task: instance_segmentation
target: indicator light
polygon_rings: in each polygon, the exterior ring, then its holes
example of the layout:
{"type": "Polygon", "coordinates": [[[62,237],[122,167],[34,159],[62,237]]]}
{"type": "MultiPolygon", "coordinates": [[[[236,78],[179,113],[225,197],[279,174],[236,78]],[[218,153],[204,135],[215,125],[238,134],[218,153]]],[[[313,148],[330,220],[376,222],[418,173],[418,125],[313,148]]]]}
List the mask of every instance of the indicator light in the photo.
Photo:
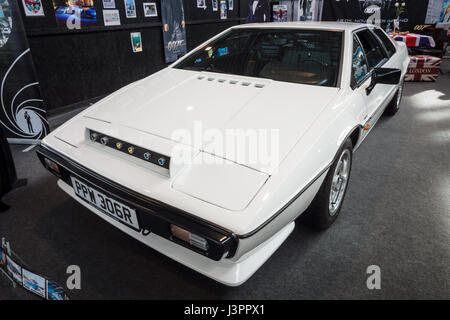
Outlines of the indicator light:
{"type": "Polygon", "coordinates": [[[177,238],[203,251],[207,251],[209,248],[208,243],[206,239],[190,232],[189,231],[175,225],[171,224],[170,227],[172,235],[177,238]]]}

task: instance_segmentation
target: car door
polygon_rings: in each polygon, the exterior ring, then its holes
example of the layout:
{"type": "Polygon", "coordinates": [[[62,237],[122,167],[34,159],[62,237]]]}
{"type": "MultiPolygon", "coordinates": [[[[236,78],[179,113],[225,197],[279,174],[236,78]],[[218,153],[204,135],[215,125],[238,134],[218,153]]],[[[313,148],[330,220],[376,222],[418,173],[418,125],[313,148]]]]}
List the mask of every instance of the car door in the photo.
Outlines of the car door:
{"type": "MultiPolygon", "coordinates": [[[[361,109],[359,117],[362,126],[365,125],[369,118],[370,109],[368,103],[368,97],[366,92],[366,88],[370,85],[371,81],[371,77],[370,68],[367,61],[366,56],[362,47],[356,35],[353,35],[352,67],[351,74],[351,88],[353,89],[355,97],[355,101],[358,101],[361,109]]],[[[361,132],[361,137],[360,142],[364,139],[368,132],[367,130],[361,132]]]]}
{"type": "Polygon", "coordinates": [[[365,109],[364,122],[363,126],[369,124],[368,128],[371,128],[376,122],[384,111],[384,108],[388,102],[388,98],[392,95],[392,91],[396,86],[381,84],[377,84],[370,93],[367,93],[366,89],[371,83],[371,76],[375,68],[383,66],[387,63],[389,59],[386,50],[382,44],[369,28],[364,28],[364,29],[356,31],[354,35],[354,54],[358,53],[361,56],[356,58],[353,63],[352,77],[356,77],[352,81],[356,81],[355,89],[357,89],[363,97],[365,104],[363,108],[365,109]],[[358,77],[358,72],[361,72],[361,67],[368,72],[362,77],[364,78],[358,77]],[[361,61],[360,69],[358,69],[358,61],[361,61]]]}

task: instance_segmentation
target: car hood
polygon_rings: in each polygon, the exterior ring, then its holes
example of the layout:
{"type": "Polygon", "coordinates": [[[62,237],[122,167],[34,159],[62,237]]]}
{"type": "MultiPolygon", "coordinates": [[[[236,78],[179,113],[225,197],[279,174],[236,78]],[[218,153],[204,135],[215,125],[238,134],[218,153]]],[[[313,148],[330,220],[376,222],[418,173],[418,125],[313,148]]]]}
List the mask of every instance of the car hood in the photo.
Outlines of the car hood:
{"type": "Polygon", "coordinates": [[[336,95],[339,89],[274,81],[266,79],[253,78],[204,72],[198,72],[167,68],[156,74],[127,86],[116,92],[89,109],[84,116],[122,126],[188,145],[197,149],[269,174],[272,173],[318,116],[336,95]],[[229,148],[221,146],[243,135],[249,140],[257,137],[258,143],[249,146],[229,148]],[[255,152],[262,154],[255,159],[255,152]]]}

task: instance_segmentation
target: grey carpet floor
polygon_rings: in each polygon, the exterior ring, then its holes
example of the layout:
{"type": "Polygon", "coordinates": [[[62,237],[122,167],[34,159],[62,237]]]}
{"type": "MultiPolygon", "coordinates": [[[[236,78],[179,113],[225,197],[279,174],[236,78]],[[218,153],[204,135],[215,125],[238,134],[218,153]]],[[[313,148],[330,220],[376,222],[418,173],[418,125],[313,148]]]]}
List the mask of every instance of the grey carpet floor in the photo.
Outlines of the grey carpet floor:
{"type": "MultiPolygon", "coordinates": [[[[56,186],[56,179],[42,168],[34,152],[22,152],[25,146],[12,146],[19,177],[28,179],[28,186],[10,192],[3,200],[13,208],[0,215],[0,236],[6,237],[24,260],[36,270],[65,286],[67,265],[79,265],[82,272],[82,289],[68,292],[72,299],[140,298],[157,299],[399,299],[450,299],[450,74],[440,77],[436,83],[406,83],[401,110],[394,118],[383,117],[355,155],[350,185],[341,214],[333,226],[324,232],[317,233],[300,224],[280,248],[247,283],[237,288],[225,287],[190,270],[143,245],[109,225],[72,200],[56,186]],[[381,269],[381,290],[369,291],[366,286],[366,267],[377,264],[381,269]]],[[[34,299],[33,295],[19,288],[13,289],[5,278],[0,277],[0,299],[34,299]]]]}

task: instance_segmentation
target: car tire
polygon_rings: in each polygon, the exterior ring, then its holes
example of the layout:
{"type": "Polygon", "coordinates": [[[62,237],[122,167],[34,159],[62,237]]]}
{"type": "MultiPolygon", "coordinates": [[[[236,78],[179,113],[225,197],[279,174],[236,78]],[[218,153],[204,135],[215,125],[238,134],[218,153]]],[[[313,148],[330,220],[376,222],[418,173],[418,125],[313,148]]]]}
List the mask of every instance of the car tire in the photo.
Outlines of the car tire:
{"type": "Polygon", "coordinates": [[[396,93],[385,110],[384,114],[387,116],[392,116],[396,114],[398,112],[400,105],[403,93],[404,82],[402,78],[396,93]]]}
{"type": "Polygon", "coordinates": [[[347,189],[351,171],[352,158],[353,152],[353,146],[351,140],[348,138],[341,147],[338,152],[335,159],[328,172],[325,179],[320,188],[317,194],[308,208],[302,216],[302,221],[313,228],[322,230],[328,228],[336,219],[340,212],[345,196],[347,189]],[[334,204],[332,203],[332,199],[334,199],[334,204]]]}

